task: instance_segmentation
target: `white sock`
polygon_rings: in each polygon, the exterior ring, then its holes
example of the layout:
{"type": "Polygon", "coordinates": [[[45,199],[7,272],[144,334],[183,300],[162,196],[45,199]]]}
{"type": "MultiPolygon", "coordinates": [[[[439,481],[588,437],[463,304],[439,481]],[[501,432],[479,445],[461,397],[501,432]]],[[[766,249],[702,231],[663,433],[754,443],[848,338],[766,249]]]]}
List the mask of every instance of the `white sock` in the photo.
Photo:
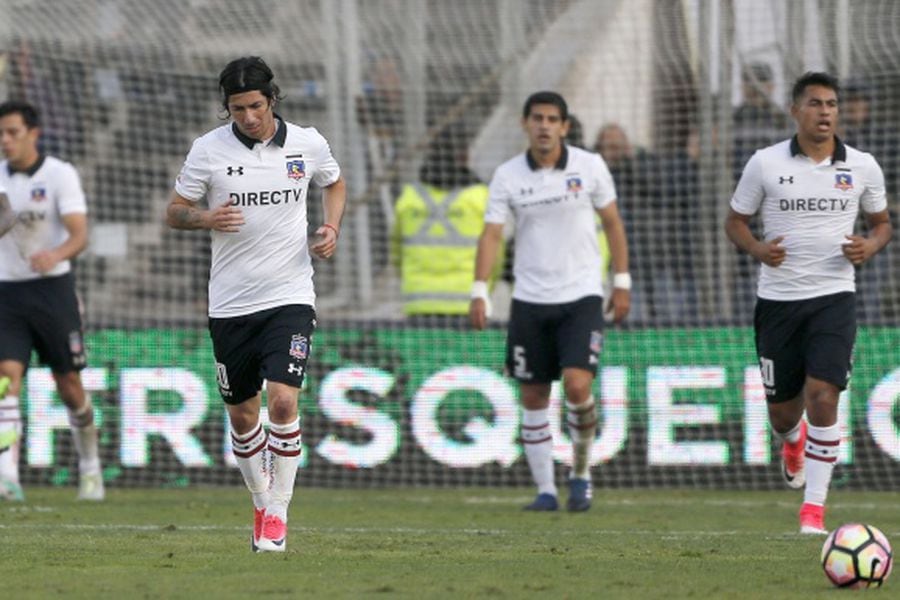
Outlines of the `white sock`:
{"type": "Polygon", "coordinates": [[[772,428],[772,432],[774,437],[779,440],[791,444],[796,444],[799,440],[802,423],[802,417],[793,428],[786,432],[781,433],[772,428]]]}
{"type": "Polygon", "coordinates": [[[545,493],[557,496],[557,490],[554,479],[554,467],[552,453],[552,436],[548,416],[548,409],[531,410],[523,409],[523,417],[521,431],[521,438],[532,476],[538,488],[538,494],[545,493]]]}
{"type": "Polygon", "coordinates": [[[268,437],[262,426],[259,422],[248,434],[238,435],[232,427],[231,432],[232,447],[234,455],[247,487],[250,491],[255,508],[260,509],[266,508],[269,502],[270,472],[267,463],[267,454],[266,449],[268,437]]]}
{"type": "Polygon", "coordinates": [[[5,451],[0,452],[0,478],[18,483],[19,479],[18,465],[22,430],[22,424],[18,397],[8,395],[0,400],[0,436],[6,440],[16,439],[9,445],[5,451]]]}
{"type": "Polygon", "coordinates": [[[272,463],[273,477],[267,514],[274,514],[287,523],[287,510],[293,494],[296,476],[300,460],[302,436],[299,417],[289,424],[270,424],[268,449],[272,456],[272,463]]]}
{"type": "Polygon", "coordinates": [[[804,497],[804,502],[824,506],[826,501],[834,466],[838,457],[840,437],[840,428],[838,424],[826,427],[817,427],[810,424],[807,430],[807,437],[805,449],[806,473],[806,485],[804,497]]]}
{"type": "Polygon", "coordinates": [[[94,423],[93,406],[89,397],[81,409],[75,410],[68,409],[68,416],[74,444],[79,457],[79,475],[89,474],[93,475],[102,472],[99,457],[99,450],[98,431],[94,423]]]}
{"type": "Polygon", "coordinates": [[[566,401],[567,415],[567,422],[569,433],[573,446],[573,460],[572,477],[590,480],[590,454],[596,434],[597,421],[594,398],[590,396],[583,404],[573,404],[566,401]]]}

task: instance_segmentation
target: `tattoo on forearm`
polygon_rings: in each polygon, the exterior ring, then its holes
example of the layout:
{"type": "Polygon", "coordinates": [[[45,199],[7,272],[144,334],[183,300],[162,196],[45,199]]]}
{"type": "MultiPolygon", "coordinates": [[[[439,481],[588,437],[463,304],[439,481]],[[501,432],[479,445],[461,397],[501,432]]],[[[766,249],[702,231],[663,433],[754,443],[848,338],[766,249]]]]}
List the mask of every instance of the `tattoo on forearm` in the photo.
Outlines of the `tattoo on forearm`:
{"type": "Polygon", "coordinates": [[[183,228],[199,228],[201,223],[200,213],[192,207],[177,205],[172,207],[170,214],[171,214],[173,223],[176,227],[183,228]]]}

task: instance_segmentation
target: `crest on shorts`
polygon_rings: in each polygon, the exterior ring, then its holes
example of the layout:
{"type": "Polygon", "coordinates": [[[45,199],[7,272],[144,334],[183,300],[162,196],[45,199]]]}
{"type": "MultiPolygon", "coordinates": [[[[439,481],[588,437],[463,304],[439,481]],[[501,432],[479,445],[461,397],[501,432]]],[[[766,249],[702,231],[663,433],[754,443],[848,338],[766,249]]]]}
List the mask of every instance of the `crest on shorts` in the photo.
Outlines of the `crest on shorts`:
{"type": "Polygon", "coordinates": [[[31,200],[35,202],[41,202],[47,200],[46,192],[46,188],[42,186],[38,186],[31,189],[31,200]]]}
{"type": "Polygon", "coordinates": [[[848,173],[836,173],[835,176],[835,188],[845,192],[849,190],[853,189],[852,175],[848,173]]]}
{"type": "Polygon", "coordinates": [[[287,175],[290,179],[299,180],[305,177],[305,164],[303,160],[290,160],[286,163],[287,175]]]}
{"type": "Polygon", "coordinates": [[[569,177],[566,181],[566,186],[567,192],[580,192],[582,189],[582,181],[580,177],[569,177]]]}
{"type": "Polygon", "coordinates": [[[294,334],[291,339],[289,355],[297,359],[302,360],[307,358],[309,343],[307,338],[301,334],[294,334]]]}

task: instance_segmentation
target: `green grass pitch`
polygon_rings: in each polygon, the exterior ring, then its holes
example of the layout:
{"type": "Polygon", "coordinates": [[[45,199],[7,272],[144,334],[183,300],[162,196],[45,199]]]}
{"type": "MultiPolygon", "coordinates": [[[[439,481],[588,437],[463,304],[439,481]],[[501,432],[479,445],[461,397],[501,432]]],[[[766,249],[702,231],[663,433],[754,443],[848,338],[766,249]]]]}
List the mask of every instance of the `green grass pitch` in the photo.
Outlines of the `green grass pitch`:
{"type": "MultiPolygon", "coordinates": [[[[450,490],[425,488],[377,490],[311,489],[297,487],[290,515],[287,553],[252,555],[249,545],[251,511],[248,493],[237,488],[112,489],[103,504],[77,503],[72,488],[30,488],[24,504],[0,503],[0,597],[9,598],[602,598],[834,598],[834,593],[818,565],[822,538],[798,535],[796,516],[801,497],[797,493],[648,490],[597,490],[590,513],[524,513],[520,507],[531,499],[529,490],[471,488],[450,490]]],[[[900,494],[838,491],[832,493],[827,521],[830,526],[855,520],[875,524],[900,547],[900,494]]],[[[900,582],[887,581],[887,596],[900,582]]]]}

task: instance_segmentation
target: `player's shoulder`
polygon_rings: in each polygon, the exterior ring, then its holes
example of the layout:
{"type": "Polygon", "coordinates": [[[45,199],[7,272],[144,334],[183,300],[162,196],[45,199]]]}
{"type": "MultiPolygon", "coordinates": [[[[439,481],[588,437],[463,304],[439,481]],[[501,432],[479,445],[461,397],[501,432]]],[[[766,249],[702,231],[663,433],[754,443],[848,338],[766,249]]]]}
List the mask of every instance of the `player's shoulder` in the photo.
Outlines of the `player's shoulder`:
{"type": "Polygon", "coordinates": [[[53,171],[72,171],[77,172],[76,166],[72,163],[54,156],[46,155],[42,167],[53,171]]]}
{"type": "Polygon", "coordinates": [[[568,159],[566,167],[566,171],[577,170],[588,170],[602,168],[609,169],[600,154],[586,149],[574,146],[567,146],[568,155],[568,159]]]}
{"type": "Polygon", "coordinates": [[[212,129],[196,138],[193,143],[193,148],[207,148],[218,145],[224,145],[229,143],[234,136],[231,124],[227,123],[212,129]]]}
{"type": "Polygon", "coordinates": [[[305,126],[294,123],[288,121],[284,121],[286,129],[286,137],[285,144],[293,146],[300,145],[317,145],[327,143],[326,138],[313,126],[305,126]]]}
{"type": "Polygon", "coordinates": [[[848,166],[870,167],[878,165],[877,159],[870,153],[856,148],[846,143],[842,142],[845,155],[845,161],[848,166]]]}
{"type": "Polygon", "coordinates": [[[786,160],[791,158],[793,154],[791,147],[793,141],[789,138],[775,143],[769,146],[758,149],[753,155],[760,158],[780,160],[786,160]]]}
{"type": "Polygon", "coordinates": [[[518,177],[525,173],[531,172],[527,161],[526,154],[522,152],[508,159],[499,165],[495,170],[493,180],[503,179],[509,177],[518,177]]]}

